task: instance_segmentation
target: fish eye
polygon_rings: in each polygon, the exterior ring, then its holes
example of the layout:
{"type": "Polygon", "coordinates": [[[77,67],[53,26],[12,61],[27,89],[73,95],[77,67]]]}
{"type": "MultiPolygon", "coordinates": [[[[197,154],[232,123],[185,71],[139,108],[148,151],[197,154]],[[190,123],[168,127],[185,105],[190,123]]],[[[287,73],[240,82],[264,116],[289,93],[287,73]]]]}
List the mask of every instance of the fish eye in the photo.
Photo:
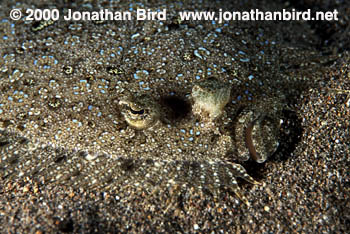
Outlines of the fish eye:
{"type": "Polygon", "coordinates": [[[144,111],[146,110],[142,109],[138,111],[134,110],[130,107],[129,108],[129,109],[132,114],[138,115],[142,115],[146,112],[144,111]]]}

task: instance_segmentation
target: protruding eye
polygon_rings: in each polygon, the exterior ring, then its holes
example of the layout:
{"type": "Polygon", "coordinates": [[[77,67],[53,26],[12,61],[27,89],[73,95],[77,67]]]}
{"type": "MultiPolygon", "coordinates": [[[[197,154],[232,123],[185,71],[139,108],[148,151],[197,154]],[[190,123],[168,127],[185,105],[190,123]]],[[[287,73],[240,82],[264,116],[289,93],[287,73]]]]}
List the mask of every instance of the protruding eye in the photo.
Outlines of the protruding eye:
{"type": "Polygon", "coordinates": [[[146,129],[151,127],[159,121],[160,115],[160,111],[157,103],[150,97],[145,95],[139,96],[131,96],[126,99],[119,101],[119,103],[122,107],[122,114],[129,125],[137,129],[146,129]]]}
{"type": "Polygon", "coordinates": [[[193,113],[200,116],[202,120],[210,122],[214,121],[218,117],[223,113],[223,109],[230,100],[231,86],[230,84],[221,81],[211,77],[204,81],[202,81],[193,87],[191,95],[194,103],[192,107],[193,113]]]}

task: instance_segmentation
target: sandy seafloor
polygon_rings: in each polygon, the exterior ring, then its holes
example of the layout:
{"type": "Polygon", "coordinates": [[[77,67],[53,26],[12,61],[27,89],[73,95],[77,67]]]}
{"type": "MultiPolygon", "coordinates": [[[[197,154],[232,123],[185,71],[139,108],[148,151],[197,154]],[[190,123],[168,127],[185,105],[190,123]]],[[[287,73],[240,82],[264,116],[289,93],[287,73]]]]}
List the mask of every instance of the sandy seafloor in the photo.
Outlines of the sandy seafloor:
{"type": "MultiPolygon", "coordinates": [[[[0,136],[1,171],[0,184],[0,224],[2,233],[58,233],[62,232],[87,233],[114,233],[123,232],[215,233],[350,233],[350,178],[349,174],[350,154],[349,122],[350,110],[350,32],[350,5],[343,1],[304,0],[293,4],[265,1],[236,1],[238,7],[246,8],[279,9],[283,7],[302,9],[311,8],[315,10],[338,10],[340,21],[334,22],[298,22],[295,27],[302,31],[285,31],[285,40],[289,40],[295,54],[306,49],[322,55],[319,60],[309,61],[306,55],[303,64],[293,64],[293,51],[282,62],[285,70],[292,69],[304,69],[314,81],[305,81],[305,87],[298,89],[289,109],[295,126],[287,126],[288,131],[294,131],[292,140],[281,143],[281,149],[270,159],[261,165],[251,162],[244,164],[250,174],[257,180],[263,183],[260,187],[240,182],[243,192],[251,204],[248,207],[238,200],[234,193],[224,190],[216,200],[210,193],[191,189],[179,193],[162,186],[152,194],[131,186],[115,192],[102,191],[97,189],[46,182],[44,173],[39,179],[34,172],[21,176],[17,164],[23,164],[21,147],[31,141],[21,137],[21,131],[11,132],[4,129],[0,136]],[[316,62],[322,70],[311,70],[316,62]]],[[[31,31],[15,32],[16,36],[11,35],[11,21],[4,23],[3,19],[8,19],[9,10],[16,4],[11,1],[1,1],[0,20],[2,24],[0,28],[1,52],[0,95],[6,92],[7,86],[3,84],[16,67],[16,60],[7,60],[3,58],[6,53],[18,53],[21,59],[32,59],[26,56],[26,51],[16,50],[16,46],[22,44],[21,37],[31,31]]],[[[57,163],[64,169],[66,164],[65,159],[50,159],[54,154],[47,147],[39,148],[26,154],[26,158],[39,155],[57,163]]],[[[83,2],[69,4],[62,0],[55,5],[45,1],[32,1],[34,6],[79,7],[83,2]]],[[[206,4],[186,1],[180,7],[186,9],[205,9],[206,4]]],[[[218,8],[233,6],[218,0],[214,5],[218,8]]],[[[58,31],[58,37],[70,37],[70,32],[58,31]]],[[[99,1],[83,1],[94,6],[99,6],[99,1]]],[[[36,74],[36,66],[27,67],[36,74]]],[[[108,1],[103,1],[100,6],[106,7],[108,1]]],[[[281,23],[276,24],[276,30],[281,29],[281,23]]],[[[3,112],[0,119],[6,125],[3,112]]],[[[38,33],[46,33],[50,26],[38,33]]],[[[23,72],[27,68],[22,64],[20,68],[23,72]]],[[[283,22],[288,29],[290,22],[283,22]]],[[[153,37],[156,42],[157,35],[162,36],[162,32],[153,37]]],[[[289,87],[280,87],[285,91],[289,87]]],[[[130,31],[134,27],[130,23],[130,31]]],[[[80,48],[72,46],[72,50],[80,48]]]]}

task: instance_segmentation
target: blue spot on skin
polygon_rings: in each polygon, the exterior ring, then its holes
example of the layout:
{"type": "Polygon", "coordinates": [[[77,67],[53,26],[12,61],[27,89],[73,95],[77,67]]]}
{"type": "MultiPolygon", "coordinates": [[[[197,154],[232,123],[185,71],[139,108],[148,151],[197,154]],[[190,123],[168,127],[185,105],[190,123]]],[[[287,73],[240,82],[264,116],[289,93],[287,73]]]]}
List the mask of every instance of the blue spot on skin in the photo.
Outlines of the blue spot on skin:
{"type": "Polygon", "coordinates": [[[136,33],[132,35],[131,38],[132,39],[136,38],[137,37],[141,35],[138,33],[136,33]]]}
{"type": "Polygon", "coordinates": [[[88,110],[92,110],[93,108],[92,104],[91,106],[90,104],[88,107],[88,110]]]}
{"type": "Polygon", "coordinates": [[[250,80],[251,80],[255,77],[253,75],[249,75],[248,78],[250,80]]]}
{"type": "Polygon", "coordinates": [[[240,61],[243,62],[249,62],[251,60],[248,58],[242,59],[241,57],[240,61]]]}
{"type": "Polygon", "coordinates": [[[3,36],[3,39],[6,40],[9,38],[7,36],[3,36]]]}

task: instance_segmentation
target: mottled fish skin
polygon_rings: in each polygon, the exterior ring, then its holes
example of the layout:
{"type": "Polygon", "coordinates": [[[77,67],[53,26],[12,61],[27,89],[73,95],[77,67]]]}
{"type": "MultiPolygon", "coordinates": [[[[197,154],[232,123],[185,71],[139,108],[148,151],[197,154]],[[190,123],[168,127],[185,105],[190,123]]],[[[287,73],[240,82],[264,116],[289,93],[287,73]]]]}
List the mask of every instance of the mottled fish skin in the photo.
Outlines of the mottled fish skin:
{"type": "MultiPolygon", "coordinates": [[[[290,75],[281,73],[280,69],[287,56],[281,52],[300,54],[289,59],[302,59],[310,53],[296,51],[283,44],[279,29],[274,34],[266,33],[264,29],[276,26],[267,22],[241,22],[233,21],[219,24],[207,21],[177,21],[177,11],[184,10],[179,3],[171,3],[157,8],[168,8],[168,21],[80,22],[59,21],[52,24],[13,22],[2,18],[0,25],[3,30],[0,39],[1,54],[0,59],[1,74],[0,83],[0,125],[2,141],[1,152],[2,178],[17,178],[25,175],[75,186],[112,189],[125,185],[147,185],[182,183],[198,186],[218,187],[222,185],[237,189],[236,176],[242,176],[255,183],[238,164],[228,163],[241,157],[236,153],[237,143],[233,135],[236,118],[243,108],[262,104],[267,112],[276,108],[276,99],[280,108],[285,101],[286,92],[279,89],[281,83],[299,83],[298,73],[290,75]],[[194,84],[212,77],[232,86],[230,99],[210,128],[191,112],[191,94],[194,84]],[[161,116],[158,124],[150,129],[140,130],[130,127],[123,117],[120,102],[129,93],[150,95],[161,108],[161,116]]],[[[130,5],[118,3],[110,9],[128,10],[130,5]]],[[[24,8],[30,7],[30,3],[18,3],[24,8]]],[[[217,5],[202,4],[203,9],[217,5]]]]}

